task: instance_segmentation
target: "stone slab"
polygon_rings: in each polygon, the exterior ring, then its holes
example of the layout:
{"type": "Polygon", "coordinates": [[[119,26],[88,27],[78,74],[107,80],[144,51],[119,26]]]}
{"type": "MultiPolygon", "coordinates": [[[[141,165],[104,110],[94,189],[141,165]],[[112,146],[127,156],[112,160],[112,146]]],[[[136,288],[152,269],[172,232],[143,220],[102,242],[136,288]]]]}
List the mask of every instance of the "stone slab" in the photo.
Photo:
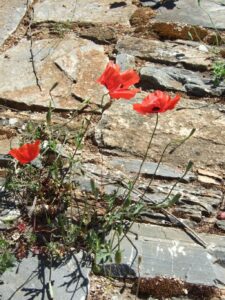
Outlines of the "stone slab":
{"type": "MultiPolygon", "coordinates": [[[[146,176],[150,176],[154,175],[157,167],[157,171],[155,176],[156,178],[173,179],[178,179],[182,177],[183,173],[178,169],[172,168],[163,164],[159,164],[159,168],[157,163],[151,162],[145,162],[143,165],[140,173],[146,176]]],[[[138,173],[142,160],[134,160],[117,158],[113,158],[110,160],[110,164],[114,167],[127,171],[131,173],[138,173]]],[[[195,177],[193,173],[189,172],[183,179],[185,181],[189,181],[195,179],[195,177]]]]}
{"type": "MultiPolygon", "coordinates": [[[[212,170],[224,168],[225,145],[223,141],[225,140],[224,132],[225,120],[224,114],[219,111],[219,106],[210,104],[205,101],[186,99],[182,98],[177,107],[180,110],[169,111],[159,115],[159,122],[157,130],[150,149],[147,161],[158,161],[161,154],[168,143],[181,140],[188,136],[193,128],[197,128],[194,136],[181,146],[172,154],[166,154],[163,159],[163,163],[170,165],[184,168],[189,160],[192,160],[197,168],[203,166],[212,170]]],[[[132,108],[132,103],[142,100],[147,94],[142,93],[136,100],[128,101],[121,100],[113,102],[112,106],[103,114],[102,118],[95,129],[95,139],[98,146],[104,149],[110,149],[110,153],[127,153],[137,156],[143,156],[145,152],[155,124],[156,118],[155,114],[143,116],[135,112],[132,108]]]]}
{"type": "Polygon", "coordinates": [[[166,4],[158,9],[158,14],[155,19],[164,22],[174,22],[183,23],[195,26],[196,25],[215,29],[215,28],[223,30],[225,29],[225,17],[224,19],[225,11],[224,0],[218,0],[214,1],[206,0],[200,1],[200,6],[198,5],[198,1],[194,0],[177,0],[171,9],[170,5],[167,6],[166,4]]]}
{"type": "Polygon", "coordinates": [[[225,285],[225,268],[215,262],[217,259],[214,254],[210,249],[216,244],[224,248],[225,246],[225,238],[220,236],[213,236],[212,241],[210,234],[206,237],[201,235],[208,242],[208,248],[206,249],[195,242],[182,230],[146,224],[133,224],[131,231],[138,234],[138,239],[136,239],[134,234],[130,233],[128,235],[133,244],[127,239],[125,237],[121,245],[121,249],[123,252],[123,264],[121,270],[121,274],[118,266],[116,276],[122,275],[122,271],[125,267],[130,268],[130,273],[137,276],[138,272],[137,257],[140,256],[142,258],[139,270],[140,272],[140,277],[149,278],[153,278],[159,276],[178,278],[188,283],[220,287],[225,285]]]}
{"type": "Polygon", "coordinates": [[[127,54],[131,55],[145,59],[149,61],[173,65],[180,64],[190,69],[203,71],[208,69],[211,63],[211,59],[214,55],[210,52],[201,51],[200,44],[195,44],[191,45],[187,43],[186,45],[178,42],[170,42],[166,41],[162,42],[158,40],[139,38],[135,37],[126,36],[118,40],[116,47],[117,51],[121,54],[127,54]]]}
{"type": "Polygon", "coordinates": [[[27,2],[31,2],[32,1],[22,0],[13,0],[9,1],[5,0],[1,0],[0,7],[0,47],[4,42],[17,28],[20,22],[24,16],[27,10],[27,2]]]}
{"type": "Polygon", "coordinates": [[[96,81],[104,69],[108,59],[104,52],[104,48],[89,41],[83,39],[75,38],[69,35],[63,39],[47,39],[35,41],[32,48],[33,56],[33,64],[31,57],[30,41],[22,40],[18,45],[8,50],[0,56],[1,71],[0,78],[1,83],[0,90],[0,97],[7,106],[7,101],[21,108],[33,108],[48,107],[51,99],[49,92],[52,87],[55,86],[51,93],[54,103],[51,104],[56,108],[64,110],[76,109],[80,107],[82,101],[88,99],[92,102],[97,103],[101,103],[101,96],[104,92],[102,87],[96,81]],[[40,87],[40,89],[37,84],[37,79],[40,87]]]}
{"type": "MultiPolygon", "coordinates": [[[[1,284],[0,297],[5,300],[8,299],[17,300],[26,299],[49,300],[49,289],[48,285],[49,281],[49,269],[45,263],[37,258],[37,256],[29,256],[28,258],[24,258],[20,263],[16,263],[14,267],[6,271],[0,278],[3,284],[1,284]]],[[[54,299],[61,299],[70,300],[74,299],[85,300],[87,296],[89,288],[89,281],[90,265],[88,266],[83,265],[84,258],[81,253],[73,256],[57,267],[52,268],[51,282],[54,299]]]]}
{"type": "Polygon", "coordinates": [[[106,24],[117,24],[129,26],[129,20],[131,16],[137,8],[134,4],[133,6],[131,0],[127,0],[123,1],[117,0],[113,1],[109,0],[90,0],[86,1],[80,0],[75,1],[73,0],[61,0],[60,3],[56,0],[44,0],[39,2],[34,5],[34,22],[44,22],[48,21],[61,22],[71,22],[86,23],[97,24],[101,23],[106,24]]]}
{"type": "Polygon", "coordinates": [[[140,73],[142,80],[142,84],[144,84],[145,88],[152,89],[172,90],[175,91],[185,92],[189,95],[191,95],[199,97],[203,97],[208,95],[213,96],[221,96],[225,95],[225,85],[222,81],[218,86],[214,84],[212,77],[207,76],[203,75],[199,72],[195,72],[181,68],[170,66],[157,66],[154,64],[148,64],[141,68],[140,73]]]}

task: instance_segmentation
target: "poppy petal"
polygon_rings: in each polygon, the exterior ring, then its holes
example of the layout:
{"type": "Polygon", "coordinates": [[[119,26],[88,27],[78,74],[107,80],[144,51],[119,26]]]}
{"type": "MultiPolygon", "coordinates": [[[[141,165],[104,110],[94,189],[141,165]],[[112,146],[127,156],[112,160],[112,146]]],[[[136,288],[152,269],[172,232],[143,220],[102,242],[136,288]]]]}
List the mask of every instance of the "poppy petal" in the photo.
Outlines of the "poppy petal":
{"type": "Polygon", "coordinates": [[[109,93],[111,98],[117,99],[121,98],[129,100],[129,99],[133,98],[136,94],[136,93],[140,91],[140,89],[134,89],[130,90],[126,89],[117,89],[119,90],[110,91],[109,93]]]}
{"type": "Polygon", "coordinates": [[[140,77],[139,76],[134,70],[129,70],[127,71],[126,71],[120,74],[121,79],[123,87],[124,88],[128,88],[133,85],[139,82],[140,81],[140,77]]]}
{"type": "Polygon", "coordinates": [[[11,149],[9,152],[10,155],[16,159],[22,164],[25,164],[30,162],[36,158],[39,155],[40,151],[40,140],[37,140],[33,143],[31,143],[25,144],[18,148],[11,149]]]}

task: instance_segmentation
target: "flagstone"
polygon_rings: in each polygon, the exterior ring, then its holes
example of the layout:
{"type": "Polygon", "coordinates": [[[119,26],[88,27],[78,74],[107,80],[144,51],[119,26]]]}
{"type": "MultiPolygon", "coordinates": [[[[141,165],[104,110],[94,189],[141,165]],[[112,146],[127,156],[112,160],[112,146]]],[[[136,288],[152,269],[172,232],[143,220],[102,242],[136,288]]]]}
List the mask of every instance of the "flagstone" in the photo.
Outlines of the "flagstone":
{"type": "MultiPolygon", "coordinates": [[[[178,145],[180,141],[189,135],[193,128],[197,128],[195,134],[185,143],[179,147],[171,154],[168,153],[163,156],[163,163],[174,166],[180,166],[185,167],[190,159],[193,161],[195,167],[207,167],[211,170],[219,169],[224,167],[225,148],[224,146],[225,134],[224,130],[225,124],[224,114],[219,111],[219,107],[208,103],[202,100],[181,99],[177,107],[178,110],[169,111],[163,114],[159,114],[159,121],[157,129],[150,148],[147,161],[158,161],[163,151],[167,144],[172,142],[178,145]]],[[[97,144],[106,151],[109,149],[108,153],[120,155],[127,153],[137,156],[143,156],[145,152],[154,128],[156,120],[156,115],[152,114],[148,116],[144,116],[137,113],[132,109],[132,103],[137,102],[144,98],[147,94],[142,94],[135,98],[138,100],[126,101],[122,100],[113,102],[112,106],[103,114],[102,118],[95,129],[95,139],[97,144]]]]}
{"type": "Polygon", "coordinates": [[[9,1],[5,0],[1,0],[0,7],[0,47],[5,41],[17,28],[25,14],[27,10],[27,3],[32,2],[29,0],[30,1],[24,0],[13,0],[9,1]]]}
{"type": "Polygon", "coordinates": [[[104,92],[102,86],[96,83],[96,80],[104,69],[108,59],[104,52],[104,48],[90,41],[78,38],[68,36],[63,39],[50,39],[38,40],[33,42],[32,53],[30,42],[26,40],[22,40],[18,45],[6,51],[0,57],[1,70],[0,77],[1,86],[0,87],[0,98],[4,100],[7,106],[7,101],[14,103],[15,107],[26,108],[45,108],[49,106],[50,96],[50,90],[54,87],[51,93],[53,101],[52,105],[58,109],[77,109],[83,100],[88,99],[96,103],[101,103],[101,96],[104,92]]]}
{"type": "Polygon", "coordinates": [[[97,24],[101,23],[108,24],[117,24],[129,26],[129,20],[131,16],[137,8],[134,4],[133,6],[131,0],[122,1],[118,0],[110,1],[112,0],[91,0],[87,1],[81,0],[73,1],[75,0],[61,0],[60,3],[56,0],[44,0],[39,2],[34,5],[34,22],[38,23],[39,22],[53,21],[56,22],[71,22],[86,23],[97,24]]]}

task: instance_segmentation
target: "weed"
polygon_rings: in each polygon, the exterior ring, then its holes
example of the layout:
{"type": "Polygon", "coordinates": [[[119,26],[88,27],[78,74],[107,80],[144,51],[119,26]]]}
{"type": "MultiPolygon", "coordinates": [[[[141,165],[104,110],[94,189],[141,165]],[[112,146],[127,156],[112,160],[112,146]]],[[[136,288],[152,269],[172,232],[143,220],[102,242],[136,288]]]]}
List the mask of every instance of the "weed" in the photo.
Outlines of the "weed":
{"type": "MultiPolygon", "coordinates": [[[[161,91],[156,91],[143,100],[145,105],[136,103],[133,107],[140,113],[146,114],[146,100],[148,105],[147,113],[156,113],[156,122],[140,167],[134,180],[127,183],[127,187],[122,195],[115,191],[108,195],[103,192],[102,186],[90,178],[90,192],[81,192],[76,180],[78,176],[85,176],[81,154],[87,131],[92,123],[92,119],[95,112],[89,117],[85,117],[79,128],[74,132],[67,127],[69,120],[65,124],[57,125],[52,122],[53,103],[50,103],[45,122],[38,124],[29,122],[21,135],[21,147],[10,150],[9,154],[15,158],[9,165],[5,188],[17,201],[21,214],[21,219],[17,227],[17,245],[15,251],[17,257],[22,258],[27,255],[29,249],[33,249],[35,253],[45,256],[52,262],[60,260],[72,252],[83,250],[91,257],[95,271],[99,271],[98,264],[115,261],[118,265],[122,260],[122,251],[119,245],[129,231],[133,223],[137,221],[145,205],[143,199],[144,193],[137,201],[133,201],[131,197],[152,143],[158,123],[158,113],[173,109],[180,98],[178,95],[172,99],[165,93],[161,91]],[[35,139],[34,143],[29,142],[35,139]]],[[[124,96],[127,100],[135,95],[140,89],[129,89],[130,85],[139,81],[139,76],[133,71],[128,71],[128,77],[120,74],[119,67],[110,62],[101,78],[101,83],[111,88],[109,94],[117,98],[124,96]],[[107,82],[113,80],[113,84],[108,85],[107,82]],[[111,76],[112,71],[115,75],[111,76]]],[[[160,203],[160,207],[164,208],[175,204],[180,198],[179,194],[174,197],[170,197],[176,184],[174,184],[168,196],[160,203]]],[[[192,130],[188,137],[173,145],[172,152],[191,137],[195,130],[192,130]]],[[[4,251],[4,260],[9,264],[11,257],[4,251]]],[[[193,164],[189,163],[183,176],[190,170],[193,164]]],[[[101,114],[104,110],[103,102],[104,95],[101,102],[101,114]]],[[[149,184],[148,189],[152,182],[154,175],[149,184]]],[[[159,161],[159,167],[163,154],[159,161]]],[[[112,98],[109,103],[111,106],[112,98]]],[[[170,144],[165,149],[164,153],[170,144]]]]}
{"type": "Polygon", "coordinates": [[[6,271],[6,270],[14,265],[15,259],[14,255],[10,252],[10,246],[8,242],[2,237],[0,235],[0,275],[6,271]]]}
{"type": "Polygon", "coordinates": [[[212,67],[214,83],[215,85],[219,85],[220,83],[221,82],[225,80],[225,61],[217,61],[213,63],[212,67]]]}

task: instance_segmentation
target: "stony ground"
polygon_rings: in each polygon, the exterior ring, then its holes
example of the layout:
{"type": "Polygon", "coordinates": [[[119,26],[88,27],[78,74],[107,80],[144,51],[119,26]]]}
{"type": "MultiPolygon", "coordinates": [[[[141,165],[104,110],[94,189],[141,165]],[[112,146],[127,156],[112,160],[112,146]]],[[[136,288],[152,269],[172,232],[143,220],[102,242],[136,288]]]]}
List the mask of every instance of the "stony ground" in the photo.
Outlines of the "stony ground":
{"type": "MultiPolygon", "coordinates": [[[[146,201],[161,201],[173,185],[182,175],[189,159],[194,162],[194,169],[175,188],[174,193],[180,192],[182,197],[178,205],[169,211],[170,215],[148,210],[142,216],[145,225],[134,230],[140,236],[136,246],[143,257],[144,262],[140,271],[142,278],[158,276],[178,277],[189,283],[210,286],[215,285],[222,289],[225,283],[224,278],[225,271],[223,265],[214,262],[218,260],[225,261],[224,251],[225,247],[225,221],[217,218],[219,212],[225,210],[225,204],[223,199],[225,171],[225,83],[213,84],[212,68],[214,61],[224,61],[225,51],[223,40],[225,35],[225,8],[224,1],[202,1],[199,6],[197,0],[160,1],[102,0],[14,0],[8,1],[2,0],[0,4],[0,126],[0,172],[4,178],[4,169],[7,159],[4,155],[8,153],[11,145],[16,145],[22,128],[30,120],[37,122],[44,120],[46,110],[52,97],[55,105],[54,122],[61,123],[69,118],[74,110],[79,112],[79,117],[70,123],[70,129],[78,128],[82,119],[91,114],[100,104],[104,89],[95,82],[110,59],[115,60],[123,69],[134,68],[140,73],[142,93],[135,100],[141,100],[150,90],[159,89],[181,94],[182,98],[176,110],[159,116],[158,127],[148,159],[143,169],[134,198],[146,187],[155,170],[157,162],[166,145],[172,141],[183,140],[195,127],[196,131],[193,137],[171,154],[166,152],[150,191],[146,195],[146,201]],[[189,233],[194,239],[186,238],[172,214],[196,231],[189,233]],[[86,99],[90,99],[90,104],[82,104],[86,99]]],[[[114,102],[110,108],[106,110],[102,116],[96,115],[87,136],[87,142],[83,152],[84,166],[88,174],[99,181],[102,173],[108,181],[104,191],[109,192],[116,188],[112,182],[119,178],[133,178],[137,172],[155,123],[155,116],[145,117],[136,114],[132,109],[131,101],[120,100],[114,102]]],[[[96,284],[101,286],[101,279],[92,277],[89,299],[135,299],[133,294],[121,294],[118,288],[112,297],[104,291],[94,295],[96,284]]],[[[8,292],[16,289],[19,284],[12,285],[12,273],[5,275],[2,299],[29,299],[23,294],[10,296],[8,292]]],[[[125,259],[129,266],[134,256],[135,248],[125,242],[125,259]]],[[[66,299],[85,299],[87,292],[85,288],[82,296],[67,294],[59,288],[58,293],[66,299]]],[[[0,207],[0,230],[6,230],[4,220],[10,212],[0,207]]],[[[77,178],[84,191],[89,189],[89,178],[77,178]]],[[[45,292],[34,294],[33,299],[48,299],[45,292]]],[[[24,266],[29,269],[37,263],[32,261],[30,267],[24,266]]],[[[114,285],[107,283],[104,287],[114,285]]],[[[55,279],[59,283],[62,278],[55,279]]],[[[133,267],[137,272],[138,266],[133,267]]]]}

